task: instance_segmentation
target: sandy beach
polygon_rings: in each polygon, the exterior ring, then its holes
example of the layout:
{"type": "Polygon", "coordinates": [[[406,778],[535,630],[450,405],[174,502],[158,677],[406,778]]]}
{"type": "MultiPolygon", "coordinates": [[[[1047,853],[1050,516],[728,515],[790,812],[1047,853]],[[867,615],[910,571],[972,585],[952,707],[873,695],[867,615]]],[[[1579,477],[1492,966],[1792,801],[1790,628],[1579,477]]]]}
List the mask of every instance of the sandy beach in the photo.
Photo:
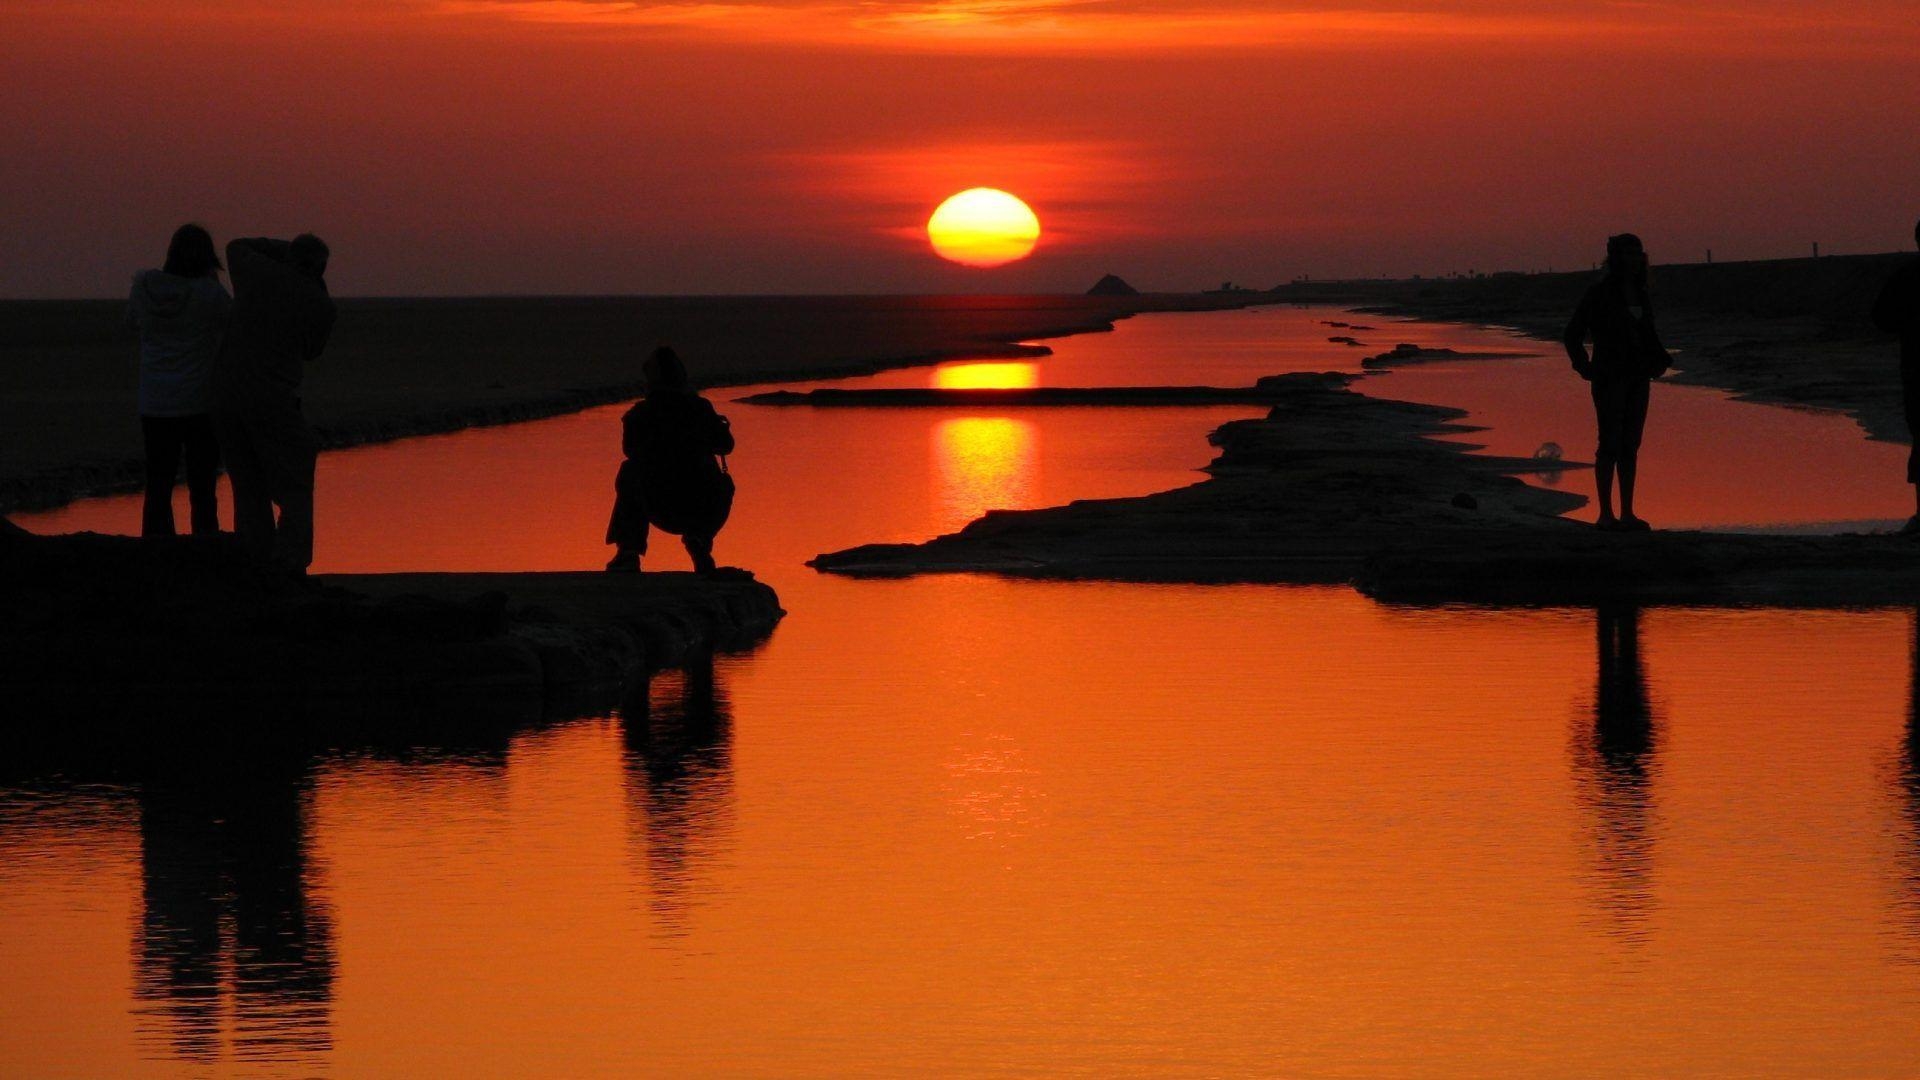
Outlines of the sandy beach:
{"type": "MultiPolygon", "coordinates": [[[[705,387],[850,373],[951,358],[1042,355],[1018,343],[1110,328],[1113,320],[1144,311],[1210,310],[1270,301],[1262,295],[1176,295],[1119,297],[1054,296],[344,299],[333,339],[303,388],[309,417],[328,448],[552,415],[638,395],[640,359],[657,344],[674,343],[705,387]]],[[[76,497],[137,487],[141,452],[135,410],[135,347],[119,301],[0,301],[0,494],[0,512],[57,506],[76,497]]]]}

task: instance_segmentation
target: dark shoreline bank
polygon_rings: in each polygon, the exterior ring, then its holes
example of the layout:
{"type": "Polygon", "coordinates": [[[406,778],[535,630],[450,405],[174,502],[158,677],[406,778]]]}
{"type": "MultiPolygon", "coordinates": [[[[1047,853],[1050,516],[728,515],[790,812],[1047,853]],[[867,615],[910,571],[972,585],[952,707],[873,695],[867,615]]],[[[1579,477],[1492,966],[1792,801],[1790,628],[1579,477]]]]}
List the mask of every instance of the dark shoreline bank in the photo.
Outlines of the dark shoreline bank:
{"type": "MultiPolygon", "coordinates": [[[[1913,252],[1744,262],[1655,265],[1652,285],[1663,337],[1677,357],[1668,381],[1725,389],[1741,399],[1777,405],[1831,409],[1851,416],[1876,440],[1907,444],[1909,437],[1902,412],[1897,341],[1870,325],[1870,307],[1885,281],[1913,252]]],[[[1570,314],[1597,271],[1542,274],[1496,274],[1477,278],[1292,283],[1267,294],[1285,302],[1339,304],[1372,314],[1509,327],[1557,345],[1570,314]]]]}
{"type": "Polygon", "coordinates": [[[1635,535],[1608,533],[1557,516],[1586,502],[1580,496],[1527,485],[1515,474],[1577,465],[1477,455],[1472,445],[1433,438],[1471,431],[1459,410],[1365,396],[1350,388],[1348,375],[1285,375],[1261,381],[1281,399],[1264,418],[1228,422],[1208,437],[1222,452],[1195,485],[1141,497],[1082,501],[1047,509],[993,512],[955,533],[917,544],[867,545],[819,556],[809,564],[823,571],[868,578],[970,572],[1030,578],[1202,583],[1351,584],[1373,599],[1411,604],[1580,605],[1608,603],[1830,607],[1909,605],[1920,599],[1920,540],[1888,535],[1790,536],[1671,531],[1635,535]]]}
{"type": "Polygon", "coordinates": [[[137,719],[170,704],[207,707],[222,714],[322,722],[374,712],[391,717],[411,710],[448,717],[456,726],[469,712],[540,718],[553,702],[614,701],[657,671],[704,664],[713,653],[749,649],[769,636],[784,614],[773,590],[741,570],[706,579],[683,573],[612,575],[600,572],[320,575],[302,581],[255,571],[231,536],[154,542],[92,533],[36,537],[0,520],[0,588],[10,600],[0,615],[0,684],[15,696],[67,714],[137,719]]]}
{"type": "MultiPolygon", "coordinates": [[[[953,359],[1032,357],[1051,351],[1020,342],[1111,330],[1115,321],[1144,312],[1221,310],[1278,302],[1266,295],[1165,294],[1124,297],[1051,296],[342,299],[341,321],[328,352],[310,371],[305,403],[325,450],[548,417],[638,396],[640,359],[653,345],[670,341],[694,362],[703,387],[840,377],[953,359]]],[[[137,489],[143,476],[133,396],[136,363],[121,301],[0,301],[0,429],[10,433],[0,448],[0,513],[54,508],[74,499],[137,489]]]]}

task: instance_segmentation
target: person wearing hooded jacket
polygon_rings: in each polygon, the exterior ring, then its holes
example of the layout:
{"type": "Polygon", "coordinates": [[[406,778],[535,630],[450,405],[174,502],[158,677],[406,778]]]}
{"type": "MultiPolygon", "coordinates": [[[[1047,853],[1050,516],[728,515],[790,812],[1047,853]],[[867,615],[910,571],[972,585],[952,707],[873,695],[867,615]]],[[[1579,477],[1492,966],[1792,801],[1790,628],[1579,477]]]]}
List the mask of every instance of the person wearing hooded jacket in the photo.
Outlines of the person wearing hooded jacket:
{"type": "Polygon", "coordinates": [[[730,516],[736,486],[717,459],[733,451],[735,443],[728,421],[693,390],[686,367],[671,347],[657,348],[642,365],[647,395],[622,417],[624,460],[615,479],[616,498],[605,538],[617,551],[605,569],[611,572],[639,572],[651,528],[679,534],[697,573],[710,574],[717,568],[712,555],[714,538],[730,516]]]}
{"type": "Polygon", "coordinates": [[[131,286],[128,317],[139,338],[138,406],[146,461],[142,537],[169,537],[176,534],[172,500],[177,474],[184,455],[193,535],[210,535],[219,532],[217,482],[220,453],[213,420],[212,374],[232,310],[232,300],[217,274],[223,267],[207,229],[187,223],[173,233],[163,267],[136,273],[131,286]]]}
{"type": "Polygon", "coordinates": [[[304,233],[291,241],[263,238],[237,239],[227,246],[227,260],[234,288],[234,311],[229,333],[215,369],[216,424],[226,458],[234,498],[236,532],[256,560],[302,576],[313,558],[313,491],[319,441],[304,418],[300,395],[304,367],[323,352],[335,320],[335,307],[324,280],[330,251],[318,237],[304,233]]]}

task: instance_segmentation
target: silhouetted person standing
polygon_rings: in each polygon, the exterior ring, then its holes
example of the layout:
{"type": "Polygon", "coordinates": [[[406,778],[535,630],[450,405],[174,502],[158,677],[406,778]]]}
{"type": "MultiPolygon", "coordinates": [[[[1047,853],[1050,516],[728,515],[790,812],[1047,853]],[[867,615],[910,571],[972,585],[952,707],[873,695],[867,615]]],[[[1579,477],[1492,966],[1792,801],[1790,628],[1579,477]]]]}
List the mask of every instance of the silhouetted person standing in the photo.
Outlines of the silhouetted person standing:
{"type": "Polygon", "coordinates": [[[1648,259],[1640,239],[1632,234],[1621,234],[1608,239],[1606,267],[1603,276],[1586,291],[1567,328],[1563,339],[1575,371],[1589,383],[1598,426],[1595,472],[1600,509],[1597,527],[1613,531],[1645,531],[1650,527],[1633,512],[1638,455],[1648,411],[1651,379],[1665,373],[1669,358],[1656,333],[1648,286],[1648,259]],[[1619,515],[1615,514],[1612,488],[1617,473],[1619,485],[1619,515]],[[1594,342],[1591,356],[1585,346],[1589,334],[1594,342]]]}
{"type": "Polygon", "coordinates": [[[729,518],[735,487],[719,459],[735,448],[728,421],[692,389],[685,366],[672,348],[660,347],[643,364],[647,395],[623,416],[623,462],[616,479],[616,499],[605,541],[618,547],[606,570],[637,572],[647,547],[649,526],[680,535],[698,573],[710,573],[715,567],[712,555],[713,538],[729,518]]]}
{"type": "Polygon", "coordinates": [[[227,259],[235,294],[233,320],[215,375],[217,422],[234,494],[236,531],[256,558],[302,575],[313,559],[313,491],[318,442],[303,416],[300,394],[304,366],[323,352],[336,316],[324,279],[330,251],[319,238],[305,233],[290,241],[261,238],[235,240],[227,246],[227,259]]]}
{"type": "MultiPolygon", "coordinates": [[[[1899,269],[1885,284],[1872,310],[1872,319],[1881,330],[1899,335],[1904,412],[1910,436],[1916,443],[1908,458],[1907,481],[1916,486],[1916,514],[1901,531],[1906,534],[1920,534],[1920,261],[1911,261],[1899,269]]],[[[1920,224],[1915,224],[1915,243],[1920,245],[1920,224]]]]}
{"type": "Polygon", "coordinates": [[[140,271],[132,280],[128,318],[140,337],[138,405],[147,465],[141,536],[168,537],[176,534],[171,495],[184,453],[192,532],[199,536],[219,532],[217,482],[220,453],[212,415],[214,411],[213,379],[215,363],[232,312],[233,302],[217,273],[223,268],[207,229],[187,223],[173,233],[162,268],[140,271]]]}

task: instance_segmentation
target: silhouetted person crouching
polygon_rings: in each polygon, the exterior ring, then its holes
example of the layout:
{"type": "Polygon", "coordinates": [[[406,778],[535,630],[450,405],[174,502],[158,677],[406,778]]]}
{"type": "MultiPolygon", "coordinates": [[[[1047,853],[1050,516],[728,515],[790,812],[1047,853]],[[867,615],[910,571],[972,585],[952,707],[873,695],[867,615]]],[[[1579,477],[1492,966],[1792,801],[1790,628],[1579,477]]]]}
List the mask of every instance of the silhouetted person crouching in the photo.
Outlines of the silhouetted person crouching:
{"type": "Polygon", "coordinates": [[[196,536],[219,532],[217,482],[220,453],[214,426],[213,373],[234,303],[217,275],[222,266],[210,234],[200,225],[186,224],[173,233],[163,267],[136,273],[131,286],[128,317],[139,336],[138,407],[145,451],[146,479],[142,523],[142,537],[169,537],[176,534],[171,497],[183,453],[189,492],[191,529],[196,536]]]}
{"type": "Polygon", "coordinates": [[[1564,342],[1575,371],[1589,383],[1599,431],[1594,468],[1600,509],[1597,527],[1614,531],[1646,531],[1650,526],[1634,514],[1637,459],[1649,407],[1651,379],[1665,373],[1671,361],[1656,332],[1648,287],[1648,259],[1640,239],[1631,233],[1609,237],[1604,275],[1587,290],[1565,331],[1564,342]],[[1619,513],[1616,517],[1612,488],[1617,473],[1619,486],[1619,513]],[[1585,346],[1589,334],[1594,342],[1591,356],[1585,346]]]}
{"type": "Polygon", "coordinates": [[[680,535],[697,573],[710,573],[715,566],[712,556],[713,539],[729,517],[735,487],[719,458],[732,452],[735,443],[727,420],[691,388],[686,368],[672,349],[663,346],[650,355],[643,367],[647,395],[626,412],[622,420],[624,460],[616,479],[616,500],[605,540],[618,549],[607,570],[637,572],[647,547],[650,526],[680,535]]]}
{"type": "MultiPolygon", "coordinates": [[[[1901,531],[1907,534],[1920,534],[1920,261],[1911,261],[1895,272],[1885,284],[1872,309],[1872,319],[1881,330],[1899,335],[1904,413],[1910,436],[1916,443],[1908,458],[1907,481],[1916,486],[1916,513],[1901,531]]],[[[1915,243],[1920,245],[1920,224],[1915,224],[1915,243]]]]}
{"type": "Polygon", "coordinates": [[[235,240],[227,246],[227,260],[235,294],[233,320],[215,372],[216,419],[234,496],[236,531],[255,558],[295,573],[304,573],[313,555],[313,492],[318,440],[304,418],[300,395],[304,366],[323,352],[336,315],[324,278],[330,251],[319,238],[305,233],[290,241],[261,238],[235,240]]]}

